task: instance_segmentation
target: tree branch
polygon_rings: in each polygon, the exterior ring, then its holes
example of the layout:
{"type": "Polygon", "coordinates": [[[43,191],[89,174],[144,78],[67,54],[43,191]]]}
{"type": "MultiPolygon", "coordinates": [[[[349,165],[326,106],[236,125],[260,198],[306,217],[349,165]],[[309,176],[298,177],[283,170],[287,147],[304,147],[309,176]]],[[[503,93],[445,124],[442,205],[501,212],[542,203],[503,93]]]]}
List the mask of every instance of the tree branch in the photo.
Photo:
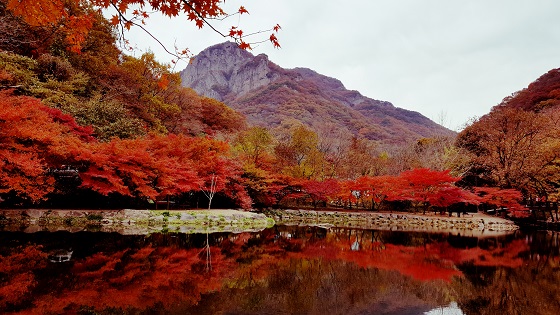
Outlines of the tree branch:
{"type": "Polygon", "coordinates": [[[206,18],[197,10],[196,10],[188,0],[182,0],[182,2],[190,8],[200,19],[214,31],[223,37],[227,39],[228,35],[226,35],[221,32],[208,22],[206,18]]]}
{"type": "Polygon", "coordinates": [[[142,25],[135,22],[126,18],[124,15],[113,2],[111,4],[117,12],[120,18],[120,22],[122,37],[125,38],[124,33],[124,28],[127,27],[123,25],[122,21],[124,21],[130,23],[135,26],[140,28],[141,29],[153,39],[170,55],[175,57],[179,59],[183,59],[183,57],[179,56],[179,54],[171,52],[167,48],[160,40],[144,27],[142,25]]]}

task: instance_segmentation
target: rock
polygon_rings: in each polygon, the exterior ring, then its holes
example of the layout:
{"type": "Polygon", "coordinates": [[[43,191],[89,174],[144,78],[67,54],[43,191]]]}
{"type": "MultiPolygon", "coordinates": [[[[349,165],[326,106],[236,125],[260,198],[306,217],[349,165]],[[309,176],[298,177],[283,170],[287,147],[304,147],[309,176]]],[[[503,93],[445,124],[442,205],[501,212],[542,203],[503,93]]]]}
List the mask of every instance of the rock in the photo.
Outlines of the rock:
{"type": "Polygon", "coordinates": [[[437,124],[419,113],[396,107],[389,102],[372,99],[362,95],[357,91],[347,90],[339,80],[325,76],[307,68],[284,69],[270,61],[266,55],[262,54],[255,56],[247,51],[240,49],[234,42],[226,42],[209,47],[198,54],[181,73],[182,85],[193,89],[201,95],[216,99],[245,115],[249,123],[273,127],[279,125],[282,120],[286,121],[291,119],[315,128],[313,121],[330,121],[337,129],[344,130],[354,135],[365,126],[372,125],[376,127],[362,135],[368,138],[393,144],[397,142],[403,143],[422,137],[447,134],[454,136],[453,132],[437,124]],[[288,106],[298,106],[297,110],[284,110],[288,106]]]}
{"type": "Polygon", "coordinates": [[[185,221],[194,220],[195,218],[195,217],[187,213],[181,213],[180,219],[181,221],[185,221]]]}
{"type": "Polygon", "coordinates": [[[239,49],[236,43],[230,42],[215,45],[206,49],[196,56],[184,71],[181,72],[181,78],[184,85],[192,88],[198,93],[218,100],[223,101],[228,94],[244,94],[252,90],[268,84],[278,76],[271,72],[268,57],[263,54],[255,56],[245,50],[239,49]]]}

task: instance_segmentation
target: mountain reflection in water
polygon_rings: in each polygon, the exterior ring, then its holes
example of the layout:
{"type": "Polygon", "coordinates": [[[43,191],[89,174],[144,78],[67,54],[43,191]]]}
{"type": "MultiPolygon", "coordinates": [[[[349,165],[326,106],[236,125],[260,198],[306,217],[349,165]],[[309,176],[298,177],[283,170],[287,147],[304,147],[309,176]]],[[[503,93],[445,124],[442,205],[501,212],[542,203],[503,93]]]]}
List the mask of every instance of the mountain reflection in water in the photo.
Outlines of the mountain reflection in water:
{"type": "Polygon", "coordinates": [[[95,232],[42,232],[34,233],[0,232],[0,313],[17,314],[560,314],[559,272],[560,268],[558,234],[549,232],[523,232],[487,238],[464,237],[446,234],[293,226],[279,226],[257,233],[213,233],[208,237],[204,234],[152,234],[145,237],[95,232]],[[51,253],[72,247],[71,259],[54,263],[48,260],[51,253]]]}

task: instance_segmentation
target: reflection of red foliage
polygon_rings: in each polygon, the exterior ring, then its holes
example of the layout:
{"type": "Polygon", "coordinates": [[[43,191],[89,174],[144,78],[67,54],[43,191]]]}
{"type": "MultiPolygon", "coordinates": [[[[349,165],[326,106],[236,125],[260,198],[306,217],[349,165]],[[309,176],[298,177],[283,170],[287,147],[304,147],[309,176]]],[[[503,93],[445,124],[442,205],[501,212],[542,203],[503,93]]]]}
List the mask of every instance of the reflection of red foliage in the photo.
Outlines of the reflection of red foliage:
{"type": "Polygon", "coordinates": [[[460,249],[454,248],[445,243],[441,243],[430,245],[433,250],[437,252],[443,257],[452,261],[456,264],[471,262],[475,265],[480,266],[500,266],[504,267],[517,268],[523,266],[523,261],[519,254],[528,249],[527,244],[521,240],[517,240],[508,244],[506,247],[487,250],[482,249],[478,247],[466,249],[460,249]]]}
{"type": "Polygon", "coordinates": [[[0,288],[0,297],[2,297],[0,300],[0,308],[6,307],[8,305],[16,305],[21,302],[21,298],[29,294],[32,289],[36,283],[33,273],[28,272],[17,274],[11,277],[8,283],[0,288]]]}
{"type": "Polygon", "coordinates": [[[460,249],[452,247],[447,243],[434,243],[419,247],[388,244],[384,245],[376,241],[360,243],[360,250],[351,250],[351,246],[357,239],[349,240],[330,239],[303,245],[301,253],[291,254],[297,257],[314,258],[319,256],[324,259],[337,260],[342,260],[355,263],[363,268],[376,268],[386,270],[394,270],[419,280],[427,281],[432,280],[440,280],[451,281],[454,276],[461,276],[462,272],[456,266],[468,262],[480,266],[499,266],[517,268],[522,266],[522,260],[518,255],[523,251],[527,250],[527,244],[520,240],[509,243],[506,247],[487,250],[479,248],[460,249]]]}
{"type": "Polygon", "coordinates": [[[0,256],[0,310],[8,305],[17,305],[22,302],[22,298],[29,294],[36,284],[34,271],[45,268],[47,255],[37,246],[25,246],[27,247],[17,249],[7,256],[0,256]]]}
{"type": "Polygon", "coordinates": [[[74,309],[82,305],[87,305],[99,311],[109,307],[146,309],[160,303],[165,307],[179,303],[186,305],[198,303],[201,294],[221,289],[222,280],[229,271],[229,264],[217,248],[211,248],[211,270],[198,272],[198,266],[206,266],[204,255],[199,255],[201,250],[196,248],[186,250],[168,247],[156,248],[149,246],[136,251],[126,250],[110,254],[98,253],[83,260],[76,262],[72,271],[78,279],[73,287],[63,288],[59,292],[37,297],[35,303],[37,313],[57,313],[64,309],[74,309]]]}
{"type": "Polygon", "coordinates": [[[123,251],[110,255],[112,256],[107,256],[101,252],[90,257],[86,260],[79,262],[74,265],[73,271],[82,278],[101,279],[105,273],[114,270],[115,266],[122,258],[124,251],[123,251]]]}
{"type": "Polygon", "coordinates": [[[316,257],[319,253],[323,258],[342,260],[354,263],[365,268],[376,268],[386,270],[394,270],[419,280],[441,280],[450,281],[455,276],[459,276],[462,274],[455,266],[452,261],[446,260],[432,253],[421,247],[409,247],[398,245],[386,244],[383,250],[366,249],[355,251],[350,250],[350,246],[347,242],[343,242],[346,248],[342,249],[333,250],[332,245],[328,246],[323,245],[320,249],[314,246],[310,250],[306,247],[301,255],[311,258],[316,257]]]}
{"type": "MultiPolygon", "coordinates": [[[[361,232],[328,233],[325,237],[313,234],[313,230],[297,231],[283,234],[269,230],[257,236],[249,233],[235,234],[224,240],[220,247],[210,247],[211,260],[207,260],[207,253],[204,248],[153,247],[148,245],[139,249],[127,249],[111,253],[101,252],[75,262],[68,279],[52,282],[58,286],[52,291],[34,297],[34,308],[25,311],[29,314],[42,314],[78,311],[84,305],[98,312],[108,308],[133,309],[143,312],[155,306],[166,308],[178,305],[187,308],[199,302],[202,295],[220,290],[231,281],[238,283],[265,281],[277,267],[291,265],[294,260],[310,261],[315,260],[342,261],[362,267],[398,272],[419,281],[452,281],[454,277],[461,277],[462,273],[457,266],[467,263],[482,266],[498,266],[517,268],[523,266],[519,253],[527,250],[527,244],[521,240],[511,242],[507,246],[489,249],[473,248],[463,249],[455,248],[444,242],[428,243],[418,247],[401,245],[385,244],[375,235],[367,235],[361,232]],[[303,234],[307,235],[301,239],[295,236],[303,234]]],[[[0,307],[19,302],[33,290],[36,284],[34,273],[46,266],[46,255],[37,247],[30,246],[5,257],[0,257],[0,273],[9,275],[8,281],[0,284],[0,307]]]]}

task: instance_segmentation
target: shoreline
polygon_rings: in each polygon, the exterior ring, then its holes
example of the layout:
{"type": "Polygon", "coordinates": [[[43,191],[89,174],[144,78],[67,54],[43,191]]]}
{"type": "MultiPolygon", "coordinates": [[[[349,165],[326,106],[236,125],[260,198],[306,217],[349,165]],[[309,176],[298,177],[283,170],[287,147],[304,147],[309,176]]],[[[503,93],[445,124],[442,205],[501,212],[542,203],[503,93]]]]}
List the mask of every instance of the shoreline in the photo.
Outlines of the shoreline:
{"type": "Polygon", "coordinates": [[[330,227],[362,228],[371,229],[397,231],[450,233],[478,237],[496,236],[514,232],[520,228],[513,221],[480,213],[474,213],[461,217],[452,217],[430,213],[426,214],[420,214],[393,212],[373,212],[322,210],[268,210],[263,213],[273,218],[277,224],[291,225],[302,224],[330,227]]]}
{"type": "Polygon", "coordinates": [[[262,214],[229,209],[195,210],[139,210],[133,209],[111,210],[92,210],[32,209],[19,209],[15,210],[0,210],[0,231],[18,231],[29,233],[44,231],[54,232],[59,231],[79,232],[83,231],[106,232],[114,232],[126,235],[144,235],[152,233],[163,233],[176,232],[189,234],[194,233],[202,233],[259,231],[274,225],[274,221],[262,214]]]}
{"type": "Polygon", "coordinates": [[[465,217],[449,217],[445,215],[379,212],[320,210],[304,210],[298,209],[266,210],[262,213],[227,209],[197,210],[136,210],[132,209],[110,210],[15,209],[11,210],[0,210],[0,231],[18,231],[30,233],[42,231],[68,231],[72,232],[87,231],[114,232],[122,234],[147,234],[160,232],[201,233],[258,231],[277,225],[309,225],[327,228],[336,227],[402,231],[435,232],[449,233],[480,237],[501,235],[513,232],[520,228],[512,221],[479,213],[469,214],[465,217]]]}

